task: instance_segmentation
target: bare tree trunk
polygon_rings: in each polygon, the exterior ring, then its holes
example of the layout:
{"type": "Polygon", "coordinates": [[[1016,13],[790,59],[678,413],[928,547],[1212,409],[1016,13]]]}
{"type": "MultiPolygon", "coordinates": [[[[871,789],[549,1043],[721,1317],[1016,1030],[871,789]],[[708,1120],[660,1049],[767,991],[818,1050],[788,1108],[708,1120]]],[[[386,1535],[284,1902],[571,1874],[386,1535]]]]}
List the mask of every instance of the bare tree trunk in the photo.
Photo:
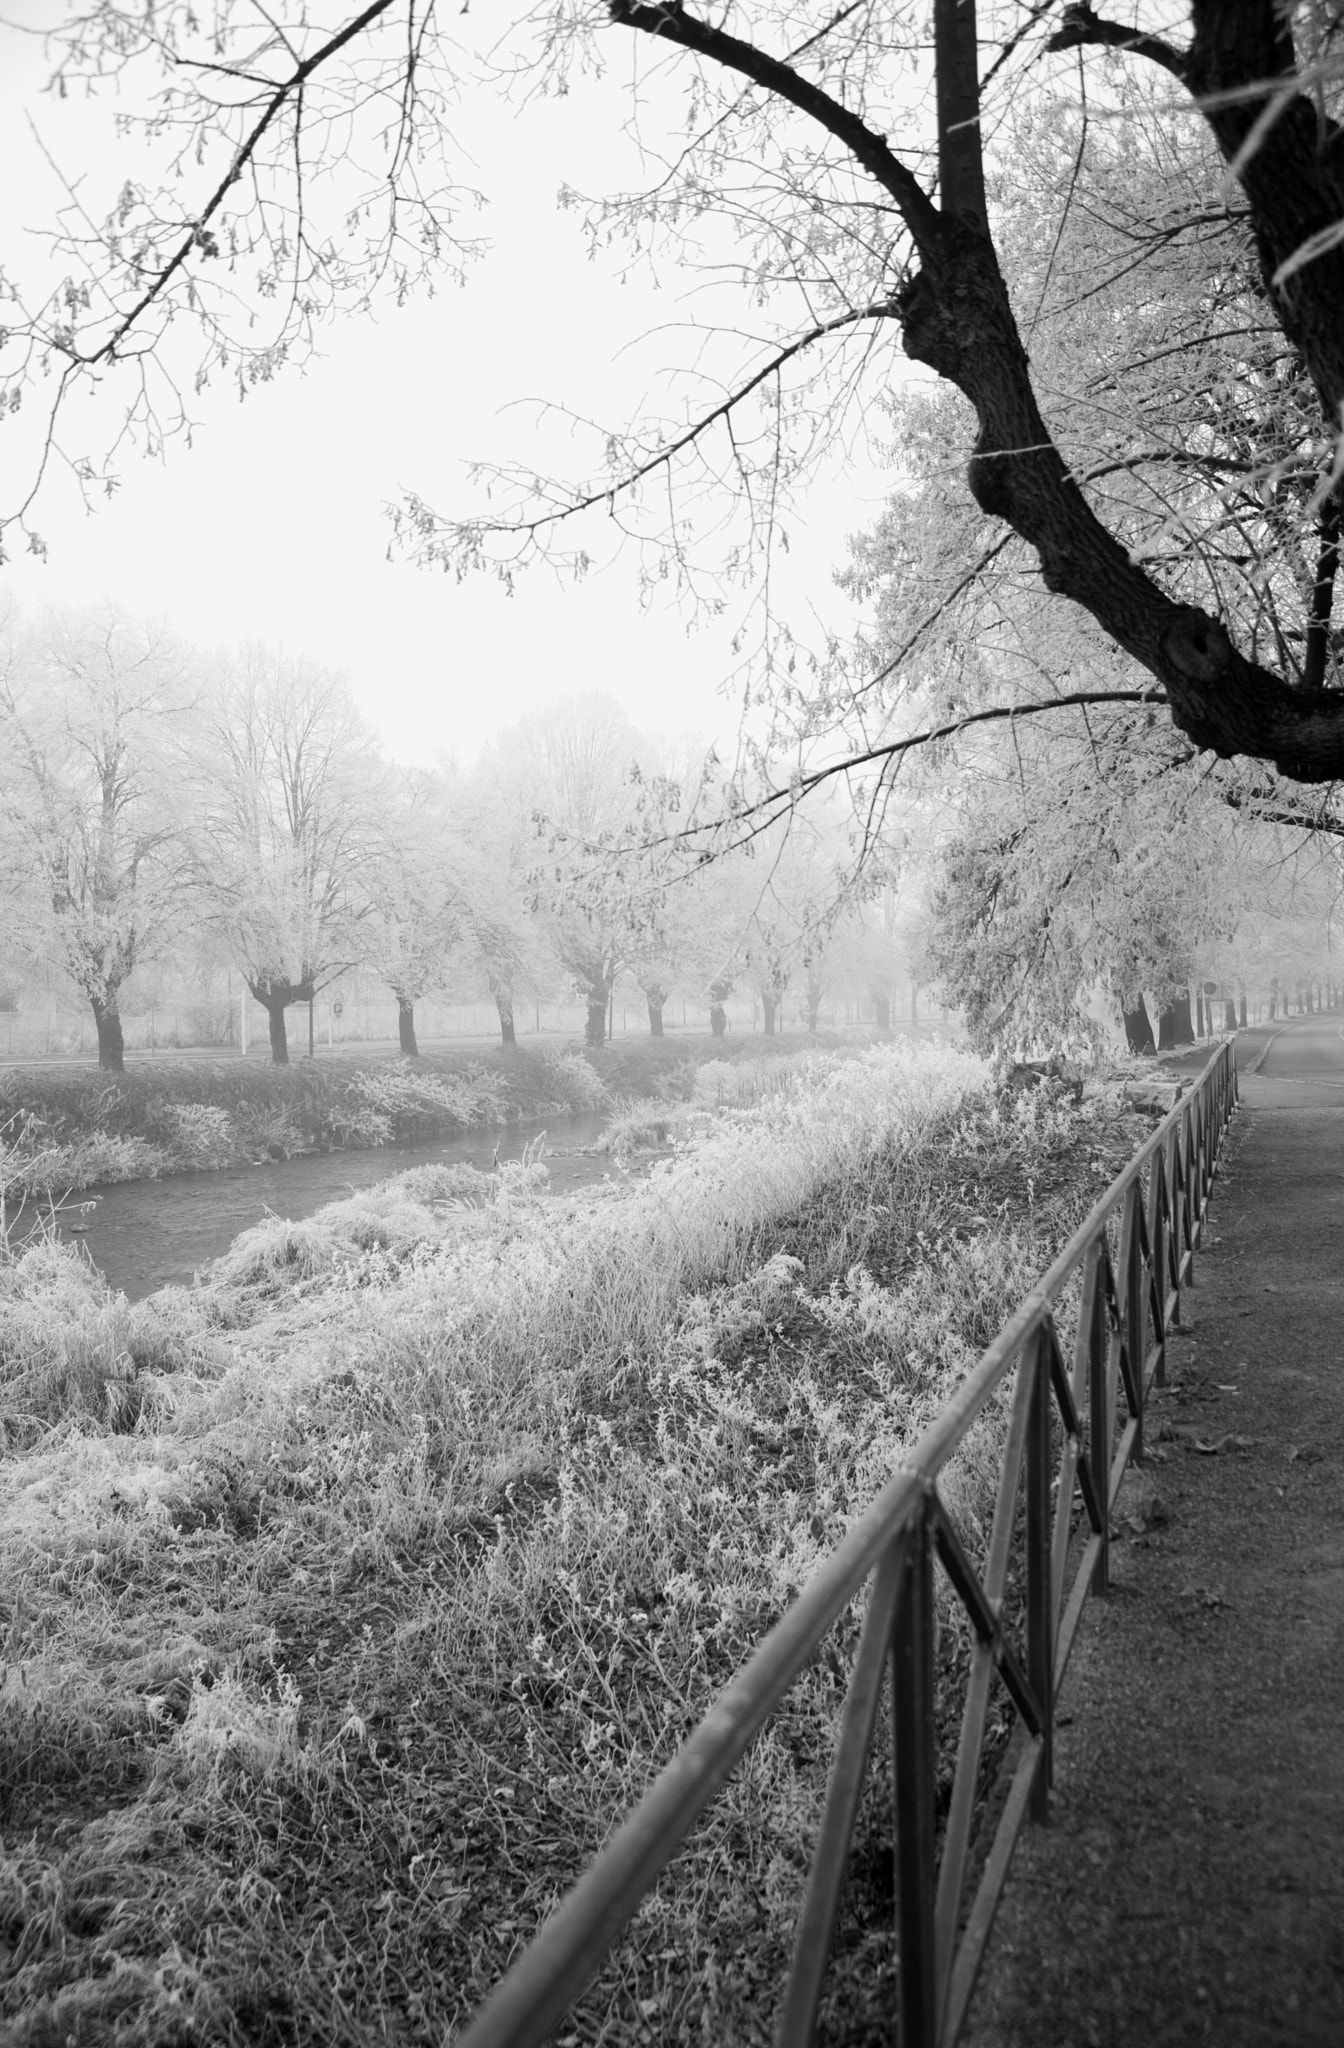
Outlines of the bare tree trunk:
{"type": "Polygon", "coordinates": [[[665,996],[659,992],[648,992],[646,996],[650,1033],[651,1037],[660,1039],[664,1037],[664,1026],[663,1011],[665,996]]]}
{"type": "Polygon", "coordinates": [[[1176,1013],[1174,1000],[1169,998],[1160,1005],[1158,1021],[1157,1048],[1159,1052],[1175,1050],[1176,1044],[1176,1013]]]}
{"type": "Polygon", "coordinates": [[[891,1029],[891,1004],[889,995],[883,994],[875,994],[873,998],[875,1010],[876,1021],[878,1029],[884,1033],[889,1033],[891,1029]]]}
{"type": "Polygon", "coordinates": [[[1242,1029],[1247,1028],[1247,995],[1243,989],[1240,994],[1239,1011],[1239,1024],[1242,1029]]]}
{"type": "Polygon", "coordinates": [[[1193,1044],[1195,1037],[1191,1015],[1189,993],[1188,989],[1175,997],[1173,1002],[1174,1040],[1177,1046],[1193,1044]]]}
{"type": "Polygon", "coordinates": [[[516,1036],[512,992],[507,990],[496,989],[494,997],[500,1024],[502,1046],[507,1049],[516,1049],[516,1036]]]}
{"type": "Polygon", "coordinates": [[[267,1011],[272,1063],[278,1065],[289,1064],[289,1059],[285,1014],[287,1005],[287,997],[260,997],[267,1011]]]}
{"type": "Polygon", "coordinates": [[[96,1026],[100,1069],[118,1073],[124,1072],[124,1039],[116,995],[112,995],[105,1000],[93,997],[91,1001],[96,1026]]]}
{"type": "Polygon", "coordinates": [[[1156,1050],[1151,1025],[1143,995],[1139,993],[1121,1007],[1128,1048],[1131,1053],[1138,1055],[1151,1054],[1156,1050]]]}
{"type": "Polygon", "coordinates": [[[607,1031],[608,989],[606,984],[596,984],[590,987],[587,996],[587,1014],[585,1032],[585,1042],[591,1046],[597,1047],[605,1044],[607,1031]]]}
{"type": "Polygon", "coordinates": [[[714,1037],[721,1037],[726,1035],[727,1025],[726,1011],[722,1002],[717,1000],[711,1002],[709,1014],[711,1032],[714,1037]]]}
{"type": "Polygon", "coordinates": [[[779,1000],[777,996],[762,991],[761,997],[763,1013],[763,1034],[771,1036],[776,1035],[779,1006],[779,1000]]]}
{"type": "Polygon", "coordinates": [[[414,1002],[401,995],[397,994],[399,1047],[402,1054],[411,1057],[418,1057],[418,1045],[415,1028],[414,1015],[414,1002]]]}

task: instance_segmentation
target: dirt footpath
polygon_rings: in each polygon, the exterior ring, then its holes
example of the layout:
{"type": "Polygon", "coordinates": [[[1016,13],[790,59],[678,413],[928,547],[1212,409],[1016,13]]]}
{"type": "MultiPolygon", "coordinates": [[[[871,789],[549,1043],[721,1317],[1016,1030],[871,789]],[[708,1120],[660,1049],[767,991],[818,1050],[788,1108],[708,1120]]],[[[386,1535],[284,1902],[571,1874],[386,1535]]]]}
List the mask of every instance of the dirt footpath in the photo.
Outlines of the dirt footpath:
{"type": "Polygon", "coordinates": [[[1150,1464],[1126,1487],[1110,1599],[1091,1604],[1065,1683],[1051,1827],[1023,1834],[964,2041],[976,2048],[1107,2048],[1216,2042],[1227,2048],[1344,2048],[1344,1110],[1254,1108],[1257,1084],[1248,1080],[1211,1205],[1206,1249],[1184,1301],[1185,1332],[1169,1346],[1169,1384],[1150,1409],[1150,1464]]]}

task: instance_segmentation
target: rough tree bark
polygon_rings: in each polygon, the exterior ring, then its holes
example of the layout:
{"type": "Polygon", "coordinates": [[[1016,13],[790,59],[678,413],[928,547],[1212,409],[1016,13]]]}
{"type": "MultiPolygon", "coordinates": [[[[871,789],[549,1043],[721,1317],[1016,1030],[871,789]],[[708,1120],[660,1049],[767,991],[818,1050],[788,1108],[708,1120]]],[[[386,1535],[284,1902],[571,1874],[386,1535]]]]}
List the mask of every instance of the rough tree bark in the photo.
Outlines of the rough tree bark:
{"type": "Polygon", "coordinates": [[[1143,996],[1140,992],[1122,1005],[1122,1013],[1128,1049],[1133,1054],[1153,1054],[1156,1049],[1151,1023],[1143,996]]]}
{"type": "Polygon", "coordinates": [[[282,999],[262,1000],[267,1012],[272,1063],[278,1065],[289,1064],[289,1059],[285,1012],[287,1003],[282,999]]]}
{"type": "Polygon", "coordinates": [[[779,997],[762,990],[761,997],[763,1016],[763,1035],[772,1036],[776,1034],[779,1009],[779,997]]]}
{"type": "Polygon", "coordinates": [[[666,998],[665,992],[658,990],[646,991],[646,999],[651,1037],[660,1039],[665,1036],[663,1012],[666,998]]]}
{"type": "Polygon", "coordinates": [[[104,998],[94,997],[90,998],[96,1027],[100,1069],[120,1073],[124,1071],[124,1038],[116,995],[104,998]]]}
{"type": "Polygon", "coordinates": [[[727,997],[731,991],[731,982],[715,981],[708,990],[710,1025],[713,1036],[720,1037],[726,1035],[728,1021],[725,1006],[727,997]]]}
{"type": "Polygon", "coordinates": [[[502,1045],[507,1049],[516,1049],[516,1036],[512,992],[497,988],[494,992],[494,999],[499,1019],[502,1045]]]}
{"type": "Polygon", "coordinates": [[[585,1030],[585,1042],[591,1046],[597,1047],[605,1044],[607,1033],[608,1005],[610,996],[610,983],[604,980],[590,984],[586,992],[587,1012],[585,1030]]]}
{"type": "Polygon", "coordinates": [[[397,997],[398,1009],[398,1026],[399,1048],[403,1055],[418,1057],[418,1046],[415,1029],[413,1001],[398,993],[397,997]]]}
{"type": "Polygon", "coordinates": [[[885,994],[875,994],[873,998],[877,1028],[884,1033],[889,1033],[891,1029],[891,998],[885,994]]]}

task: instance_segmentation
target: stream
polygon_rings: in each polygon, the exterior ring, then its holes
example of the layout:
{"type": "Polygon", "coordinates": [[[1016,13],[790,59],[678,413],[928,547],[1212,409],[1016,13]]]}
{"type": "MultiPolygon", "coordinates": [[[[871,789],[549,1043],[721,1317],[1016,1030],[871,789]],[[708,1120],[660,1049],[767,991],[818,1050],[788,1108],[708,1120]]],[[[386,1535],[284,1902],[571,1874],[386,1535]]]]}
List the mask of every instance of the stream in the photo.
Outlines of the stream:
{"type": "Polygon", "coordinates": [[[519,1158],[544,1130],[551,1192],[563,1194],[604,1179],[613,1166],[610,1158],[590,1150],[606,1122],[604,1114],[591,1114],[478,1130],[424,1144],[390,1146],[367,1151],[341,1151],[252,1166],[113,1184],[70,1196],[57,1218],[62,1239],[82,1244],[111,1285],[135,1301],[167,1284],[189,1284],[197,1268],[224,1252],[235,1237],[270,1214],[297,1221],[330,1203],[421,1164],[468,1163],[484,1168],[519,1158]]]}

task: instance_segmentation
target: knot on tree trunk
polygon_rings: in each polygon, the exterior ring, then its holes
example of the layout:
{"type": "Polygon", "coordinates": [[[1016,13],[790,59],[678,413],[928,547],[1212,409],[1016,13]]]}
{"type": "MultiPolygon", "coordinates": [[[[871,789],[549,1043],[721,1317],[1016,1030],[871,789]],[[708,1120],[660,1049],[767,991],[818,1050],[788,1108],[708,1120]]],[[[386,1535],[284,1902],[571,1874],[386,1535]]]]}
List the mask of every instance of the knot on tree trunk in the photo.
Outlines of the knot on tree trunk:
{"type": "Polygon", "coordinates": [[[1218,621],[1197,607],[1184,607],[1162,635],[1162,653],[1183,678],[1203,684],[1210,684],[1224,674],[1234,659],[1235,651],[1225,630],[1218,621]]]}

